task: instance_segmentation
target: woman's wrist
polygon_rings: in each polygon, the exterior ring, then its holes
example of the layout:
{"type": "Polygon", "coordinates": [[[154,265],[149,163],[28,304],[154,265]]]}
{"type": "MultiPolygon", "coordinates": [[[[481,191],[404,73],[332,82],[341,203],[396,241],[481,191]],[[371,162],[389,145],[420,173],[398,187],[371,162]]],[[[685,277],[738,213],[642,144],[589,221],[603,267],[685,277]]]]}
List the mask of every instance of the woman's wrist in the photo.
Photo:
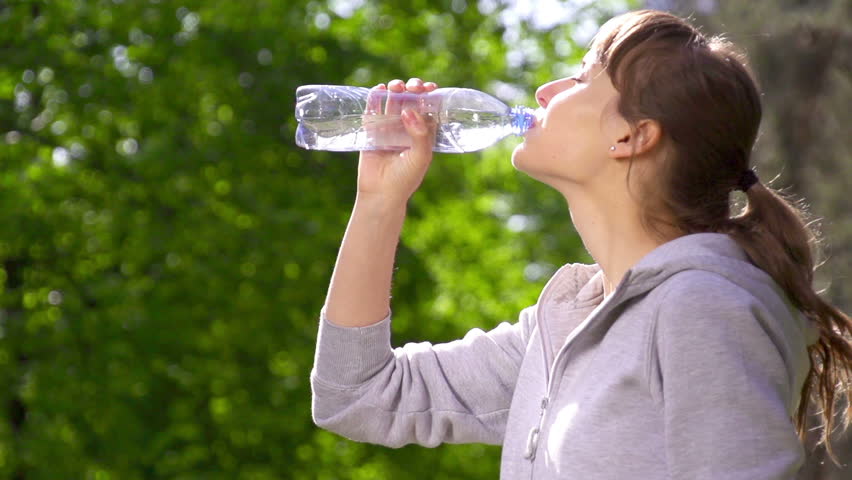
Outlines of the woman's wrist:
{"type": "Polygon", "coordinates": [[[407,207],[407,200],[381,194],[359,192],[356,197],[354,210],[363,215],[392,219],[404,219],[407,207]]]}

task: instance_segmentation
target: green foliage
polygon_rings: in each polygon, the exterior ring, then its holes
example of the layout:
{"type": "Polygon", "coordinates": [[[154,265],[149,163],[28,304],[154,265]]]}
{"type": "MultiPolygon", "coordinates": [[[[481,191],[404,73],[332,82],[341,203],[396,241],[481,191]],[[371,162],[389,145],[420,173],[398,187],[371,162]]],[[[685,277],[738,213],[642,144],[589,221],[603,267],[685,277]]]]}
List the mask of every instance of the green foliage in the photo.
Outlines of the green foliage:
{"type": "MultiPolygon", "coordinates": [[[[582,55],[571,25],[538,32],[522,22],[511,42],[503,41],[502,5],[484,15],[472,1],[309,2],[301,0],[205,1],[55,0],[48,2],[0,1],[0,206],[0,370],[5,418],[0,423],[0,478],[173,479],[497,478],[500,449],[478,445],[390,450],[351,442],[315,427],[311,422],[309,378],[319,311],[354,194],[356,155],[302,151],[294,146],[293,94],[298,85],[313,83],[369,85],[414,75],[446,85],[486,89],[513,84],[530,103],[532,88],[573,66],[582,55]],[[511,48],[524,53],[521,63],[506,63],[511,48]]],[[[534,302],[546,276],[565,261],[587,261],[560,197],[514,171],[508,161],[512,141],[480,155],[439,155],[422,189],[413,200],[398,259],[394,295],[396,341],[442,341],[458,337],[473,326],[489,328],[534,302]]],[[[577,12],[589,23],[599,21],[610,3],[577,12]]]]}

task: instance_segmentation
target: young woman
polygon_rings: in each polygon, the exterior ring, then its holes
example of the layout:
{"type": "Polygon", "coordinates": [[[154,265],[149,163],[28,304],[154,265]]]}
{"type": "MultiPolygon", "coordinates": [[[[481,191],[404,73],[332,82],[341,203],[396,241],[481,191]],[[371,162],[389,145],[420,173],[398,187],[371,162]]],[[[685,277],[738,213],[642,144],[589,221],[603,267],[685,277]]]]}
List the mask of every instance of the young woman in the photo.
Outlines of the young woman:
{"type": "MultiPolygon", "coordinates": [[[[472,442],[503,444],[501,478],[704,479],[793,479],[806,454],[801,442],[809,405],[823,412],[825,441],[834,424],[836,401],[849,399],[852,320],[819,297],[812,288],[812,236],[796,209],[759,181],[748,162],[761,117],[760,94],[741,57],[721,38],[706,38],[685,21],[663,12],[637,11],[614,18],[602,26],[578,74],[540,86],[535,95],[541,107],[536,124],[512,154],[515,167],[564,194],[574,224],[596,265],[564,265],[548,283],[536,304],[522,311],[516,324],[502,324],[487,333],[475,328],[459,341],[438,345],[420,344],[391,349],[389,296],[393,259],[407,203],[429,167],[433,132],[418,112],[404,110],[403,121],[414,140],[410,150],[361,153],[357,197],[323,309],[312,381],[314,422],[351,439],[393,446],[472,442]],[[737,189],[747,194],[744,213],[732,217],[729,194],[737,189]]],[[[379,88],[420,93],[436,87],[414,78],[404,85],[399,79],[379,88]]]]}

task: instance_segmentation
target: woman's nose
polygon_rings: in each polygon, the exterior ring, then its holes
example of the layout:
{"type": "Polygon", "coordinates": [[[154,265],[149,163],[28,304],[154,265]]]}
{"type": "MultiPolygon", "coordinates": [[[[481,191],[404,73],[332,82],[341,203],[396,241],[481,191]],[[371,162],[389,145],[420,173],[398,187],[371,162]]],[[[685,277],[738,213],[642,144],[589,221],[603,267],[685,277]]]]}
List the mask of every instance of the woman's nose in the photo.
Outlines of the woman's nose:
{"type": "Polygon", "coordinates": [[[552,95],[549,91],[551,86],[552,86],[553,82],[550,82],[539,87],[537,90],[535,95],[537,103],[543,108],[546,108],[549,101],[552,95]]]}
{"type": "Polygon", "coordinates": [[[574,81],[568,78],[553,81],[540,86],[537,90],[535,95],[537,102],[542,108],[546,108],[548,104],[555,95],[565,89],[570,87],[574,81]]]}

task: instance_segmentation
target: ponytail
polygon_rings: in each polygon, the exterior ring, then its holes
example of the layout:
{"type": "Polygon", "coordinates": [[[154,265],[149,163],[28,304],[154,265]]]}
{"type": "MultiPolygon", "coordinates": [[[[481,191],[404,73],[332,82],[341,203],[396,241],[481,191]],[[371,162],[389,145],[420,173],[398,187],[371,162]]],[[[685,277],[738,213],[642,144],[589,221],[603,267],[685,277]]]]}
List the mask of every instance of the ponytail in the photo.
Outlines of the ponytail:
{"type": "Polygon", "coordinates": [[[808,348],[811,366],[801,392],[801,400],[793,422],[804,444],[809,407],[819,408],[824,424],[820,440],[836,463],[830,440],[838,416],[846,429],[852,415],[852,342],[852,319],[824,300],[812,289],[817,239],[797,206],[758,181],[748,167],[762,116],[759,88],[743,54],[722,37],[707,37],[689,23],[666,12],[643,10],[622,15],[606,22],[591,45],[618,93],[618,113],[633,127],[646,118],[660,123],[667,144],[653,175],[643,181],[640,199],[643,225],[661,238],[700,232],[727,233],[736,240],[757,267],[768,273],[819,332],[819,340],[808,348]],[[731,219],[730,191],[745,190],[748,200],[744,213],[731,219]],[[841,415],[835,415],[835,406],[845,399],[847,405],[841,415]]]}
{"type": "Polygon", "coordinates": [[[785,292],[794,306],[802,312],[819,331],[819,340],[808,348],[811,366],[801,392],[801,397],[794,421],[800,440],[805,441],[806,430],[809,407],[814,406],[820,411],[823,425],[818,444],[824,444],[831,459],[837,464],[830,438],[836,423],[835,406],[845,400],[845,409],[840,415],[842,429],[849,427],[852,405],[849,401],[852,394],[852,344],[849,339],[852,335],[852,318],[824,300],[815,292],[812,285],[815,266],[814,258],[818,241],[816,234],[805,221],[804,212],[769,187],[756,183],[746,191],[748,203],[744,213],[730,220],[729,233],[746,252],[755,265],[769,274],[785,292]]]}

